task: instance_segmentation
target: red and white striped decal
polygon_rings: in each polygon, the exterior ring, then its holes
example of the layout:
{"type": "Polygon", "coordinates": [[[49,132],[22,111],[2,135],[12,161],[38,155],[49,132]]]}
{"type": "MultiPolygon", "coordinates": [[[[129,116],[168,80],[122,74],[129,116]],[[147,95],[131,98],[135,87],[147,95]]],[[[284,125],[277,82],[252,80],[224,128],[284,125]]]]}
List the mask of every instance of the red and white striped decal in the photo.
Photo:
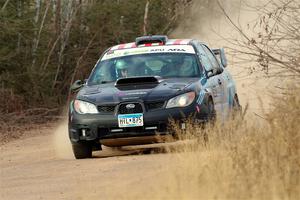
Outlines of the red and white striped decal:
{"type": "Polygon", "coordinates": [[[169,39],[166,44],[167,45],[185,45],[190,44],[188,43],[192,40],[190,39],[169,39]]]}
{"type": "Polygon", "coordinates": [[[143,47],[156,46],[160,46],[164,44],[162,43],[148,43],[140,45],[137,47],[143,47]]]}
{"type": "MultiPolygon", "coordinates": [[[[190,44],[188,43],[192,40],[190,39],[169,39],[166,44],[167,45],[185,45],[190,44]]],[[[135,48],[137,47],[136,44],[133,42],[131,43],[120,44],[115,46],[114,46],[109,50],[118,50],[122,49],[135,48]]],[[[138,47],[144,47],[155,46],[160,46],[164,44],[162,43],[148,43],[140,45],[138,47]]]]}
{"type": "Polygon", "coordinates": [[[118,44],[118,49],[124,49],[126,45],[127,44],[120,44],[119,46],[118,44]]]}
{"type": "Polygon", "coordinates": [[[130,43],[122,44],[114,46],[109,50],[127,49],[128,48],[135,48],[136,46],[134,42],[130,43]]]}

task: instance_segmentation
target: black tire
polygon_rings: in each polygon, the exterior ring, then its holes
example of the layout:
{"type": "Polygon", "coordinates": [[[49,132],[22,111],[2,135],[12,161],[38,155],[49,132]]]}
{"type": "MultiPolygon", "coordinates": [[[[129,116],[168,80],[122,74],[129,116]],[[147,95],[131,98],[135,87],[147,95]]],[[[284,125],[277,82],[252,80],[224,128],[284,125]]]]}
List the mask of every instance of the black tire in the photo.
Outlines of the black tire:
{"type": "MultiPolygon", "coordinates": [[[[214,103],[211,97],[210,97],[207,102],[206,107],[207,105],[207,120],[208,124],[207,124],[210,128],[210,126],[214,126],[216,122],[216,112],[214,107],[214,103]]],[[[202,135],[204,137],[202,138],[205,144],[206,145],[209,141],[209,137],[206,131],[204,131],[202,135]]]]}
{"type": "Polygon", "coordinates": [[[233,101],[232,110],[232,114],[233,118],[236,118],[241,116],[242,114],[242,108],[239,102],[238,96],[236,95],[235,94],[233,101]]]}
{"type": "Polygon", "coordinates": [[[205,101],[203,109],[204,109],[205,116],[204,118],[200,118],[201,122],[202,123],[195,123],[200,126],[198,127],[202,129],[198,131],[198,130],[195,132],[199,133],[197,139],[199,144],[200,143],[204,142],[204,144],[208,143],[209,140],[207,132],[205,129],[215,125],[216,119],[216,112],[214,107],[214,103],[212,97],[208,97],[205,101]]]}
{"type": "Polygon", "coordinates": [[[210,98],[208,101],[207,105],[208,113],[208,117],[209,123],[210,121],[213,125],[215,123],[216,119],[216,112],[214,106],[213,100],[210,98]]]}
{"type": "Polygon", "coordinates": [[[73,153],[76,159],[78,159],[91,158],[92,156],[92,145],[90,143],[84,142],[85,143],[82,142],[78,143],[73,143],[72,145],[73,153]]]}

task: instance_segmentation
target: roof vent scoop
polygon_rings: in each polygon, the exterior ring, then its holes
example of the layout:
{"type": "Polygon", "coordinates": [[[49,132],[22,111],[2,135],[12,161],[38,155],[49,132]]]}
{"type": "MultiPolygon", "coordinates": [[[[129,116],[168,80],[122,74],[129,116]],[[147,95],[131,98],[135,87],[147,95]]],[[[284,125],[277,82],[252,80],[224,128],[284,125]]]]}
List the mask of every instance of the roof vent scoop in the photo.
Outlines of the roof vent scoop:
{"type": "Polygon", "coordinates": [[[138,46],[146,44],[159,43],[163,43],[161,44],[165,45],[168,39],[168,37],[164,35],[155,35],[151,36],[144,36],[136,38],[135,42],[136,46],[138,46]]]}

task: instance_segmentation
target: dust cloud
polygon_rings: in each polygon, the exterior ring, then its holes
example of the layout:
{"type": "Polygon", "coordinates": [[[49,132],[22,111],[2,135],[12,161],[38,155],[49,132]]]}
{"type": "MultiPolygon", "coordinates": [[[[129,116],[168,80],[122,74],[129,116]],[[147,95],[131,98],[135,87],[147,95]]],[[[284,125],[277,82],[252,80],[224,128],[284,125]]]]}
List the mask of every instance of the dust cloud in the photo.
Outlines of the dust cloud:
{"type": "MultiPolygon", "coordinates": [[[[72,148],[68,135],[68,123],[67,119],[62,119],[58,124],[53,133],[53,149],[55,149],[55,154],[56,158],[63,159],[75,159],[73,155],[72,148]]],[[[136,154],[141,152],[143,151],[139,148],[132,147],[116,148],[107,147],[102,145],[102,149],[101,151],[97,151],[93,153],[93,156],[98,158],[102,158],[116,156],[121,156],[125,155],[136,154]]]]}
{"type": "MultiPolygon", "coordinates": [[[[238,49],[239,47],[233,44],[238,40],[242,40],[242,36],[238,31],[225,16],[218,5],[216,1],[211,1],[212,8],[204,8],[201,1],[195,1],[190,11],[188,16],[183,19],[178,28],[174,30],[171,36],[175,38],[192,38],[200,40],[207,44],[212,48],[220,48],[224,47],[228,62],[228,68],[236,83],[240,102],[244,108],[247,104],[249,107],[249,115],[262,114],[270,108],[270,97],[276,83],[274,79],[267,77],[262,71],[250,71],[250,68],[257,68],[257,64],[255,60],[250,61],[248,57],[244,55],[237,56],[230,53],[231,49],[238,49]]],[[[248,25],[256,21],[259,17],[257,13],[248,7],[264,4],[265,0],[248,1],[232,0],[220,1],[225,11],[235,24],[249,37],[255,34],[249,27],[248,25]]]]}
{"type": "Polygon", "coordinates": [[[60,122],[59,122],[57,127],[55,128],[53,136],[53,143],[55,151],[57,157],[63,159],[74,159],[71,147],[70,141],[68,137],[68,123],[66,119],[65,119],[60,122]]]}

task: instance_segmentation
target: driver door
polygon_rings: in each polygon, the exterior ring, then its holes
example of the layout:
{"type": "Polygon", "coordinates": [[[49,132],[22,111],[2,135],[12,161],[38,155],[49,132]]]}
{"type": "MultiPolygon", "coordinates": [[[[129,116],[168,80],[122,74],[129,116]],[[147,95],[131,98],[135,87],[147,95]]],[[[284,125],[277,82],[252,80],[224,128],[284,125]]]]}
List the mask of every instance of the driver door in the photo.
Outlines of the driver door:
{"type": "Polygon", "coordinates": [[[229,107],[228,100],[227,101],[228,98],[227,81],[228,80],[224,79],[224,73],[225,73],[224,69],[219,63],[217,59],[213,53],[207,46],[203,45],[202,46],[203,48],[208,57],[211,62],[213,66],[213,69],[217,70],[220,72],[218,74],[214,76],[215,82],[215,83],[217,86],[218,90],[217,94],[217,98],[220,104],[219,107],[220,113],[223,119],[226,119],[229,107]]]}
{"type": "Polygon", "coordinates": [[[226,102],[225,85],[224,80],[222,76],[222,70],[223,70],[214,56],[210,50],[205,45],[199,44],[199,48],[198,48],[201,59],[202,64],[208,74],[210,73],[214,74],[207,79],[208,84],[207,87],[212,91],[215,107],[216,113],[217,111],[217,116],[225,117],[224,114],[224,108],[225,110],[224,103],[226,102]]]}

